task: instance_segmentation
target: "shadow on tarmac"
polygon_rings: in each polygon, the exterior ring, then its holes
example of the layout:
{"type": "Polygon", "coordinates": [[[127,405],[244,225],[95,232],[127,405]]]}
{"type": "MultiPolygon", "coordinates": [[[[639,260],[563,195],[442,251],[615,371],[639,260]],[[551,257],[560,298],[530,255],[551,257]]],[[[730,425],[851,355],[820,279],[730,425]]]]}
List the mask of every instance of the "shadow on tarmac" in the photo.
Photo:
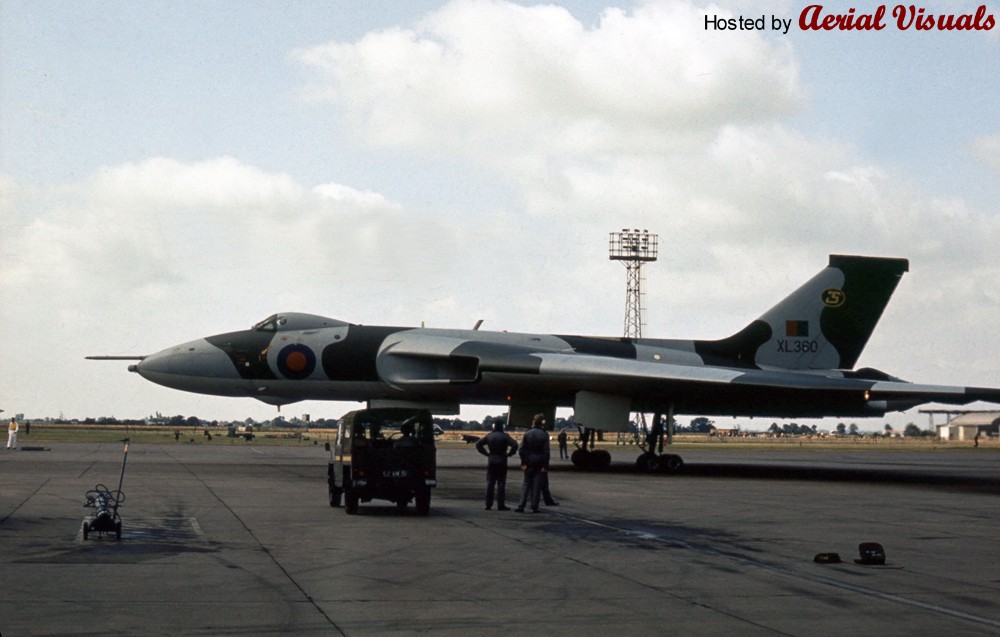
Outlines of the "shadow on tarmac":
{"type": "MultiPolygon", "coordinates": [[[[882,467],[871,468],[765,464],[707,463],[687,462],[679,474],[647,474],[650,479],[670,479],[679,477],[718,478],[735,478],[767,480],[816,481],[917,485],[924,487],[960,488],[964,490],[974,489],[985,493],[1000,494],[1000,477],[971,475],[967,473],[948,474],[939,472],[923,473],[915,469],[893,469],[882,467]]],[[[613,463],[604,473],[629,474],[645,474],[633,465],[625,463],[613,463]]],[[[570,465],[561,465],[550,468],[555,472],[580,470],[570,465]]]]}

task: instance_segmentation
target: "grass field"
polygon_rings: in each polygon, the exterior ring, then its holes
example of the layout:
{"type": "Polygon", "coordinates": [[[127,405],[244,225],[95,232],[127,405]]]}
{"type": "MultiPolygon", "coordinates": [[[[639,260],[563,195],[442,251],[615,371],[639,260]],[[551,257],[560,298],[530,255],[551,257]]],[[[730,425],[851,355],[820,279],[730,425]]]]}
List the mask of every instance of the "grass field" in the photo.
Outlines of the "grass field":
{"type": "Polygon", "coordinates": [[[304,432],[301,437],[286,431],[269,431],[256,433],[252,442],[240,437],[228,437],[226,428],[181,427],[177,428],[170,427],[74,425],[32,424],[30,435],[23,424],[18,435],[19,446],[37,446],[52,442],[119,442],[127,437],[134,443],[239,445],[261,444],[321,445],[335,437],[336,430],[319,430],[304,432]]]}
{"type": "MultiPolygon", "coordinates": [[[[18,437],[19,446],[43,446],[52,442],[119,442],[127,437],[134,443],[224,445],[264,445],[321,446],[328,441],[332,442],[336,435],[336,429],[304,430],[300,433],[286,430],[265,430],[256,432],[252,442],[240,437],[228,437],[226,428],[182,428],[32,424],[30,435],[23,425],[18,437]]],[[[908,438],[889,438],[866,436],[824,437],[812,436],[797,436],[741,438],[715,437],[682,434],[675,436],[672,450],[696,449],[731,450],[752,448],[756,449],[817,450],[932,450],[973,449],[972,441],[942,441],[932,437],[908,438]]],[[[487,432],[449,431],[438,438],[438,446],[444,448],[473,448],[461,437],[465,435],[482,436],[487,432]]],[[[1000,451],[1000,441],[983,437],[978,449],[1000,451]]],[[[612,436],[605,436],[609,439],[597,445],[602,448],[637,448],[633,445],[616,445],[612,436]]]]}

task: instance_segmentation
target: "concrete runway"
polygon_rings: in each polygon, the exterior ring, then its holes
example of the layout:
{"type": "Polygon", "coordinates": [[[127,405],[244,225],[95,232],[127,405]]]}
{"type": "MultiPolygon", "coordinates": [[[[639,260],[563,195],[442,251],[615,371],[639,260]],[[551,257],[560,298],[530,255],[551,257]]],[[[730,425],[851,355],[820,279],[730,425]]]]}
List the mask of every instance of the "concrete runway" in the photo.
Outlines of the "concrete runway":
{"type": "MultiPolygon", "coordinates": [[[[131,445],[124,483],[123,538],[82,539],[83,495],[98,482],[116,488],[122,460],[122,445],[50,443],[51,451],[0,452],[0,631],[1,635],[302,635],[617,635],[906,635],[1000,635],[1000,453],[992,449],[921,452],[850,451],[684,451],[688,472],[676,477],[632,473],[633,449],[613,450],[616,464],[607,474],[586,474],[558,464],[551,473],[551,489],[561,504],[536,515],[483,510],[484,460],[470,448],[439,450],[439,482],[428,517],[397,513],[391,502],[368,502],[355,517],[327,505],[324,450],[314,446],[131,445]],[[886,566],[855,565],[859,542],[881,542],[887,554],[886,566]],[[812,562],[819,552],[838,552],[845,562],[828,566],[812,562]]],[[[520,474],[512,469],[508,492],[519,493],[520,474]]]]}

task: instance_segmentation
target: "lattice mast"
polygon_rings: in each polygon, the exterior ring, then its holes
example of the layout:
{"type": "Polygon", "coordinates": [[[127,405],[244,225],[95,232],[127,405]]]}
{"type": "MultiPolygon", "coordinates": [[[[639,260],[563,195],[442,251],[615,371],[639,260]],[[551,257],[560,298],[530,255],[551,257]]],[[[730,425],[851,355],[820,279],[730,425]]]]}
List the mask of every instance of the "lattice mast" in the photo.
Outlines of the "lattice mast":
{"type": "MultiPolygon", "coordinates": [[[[627,270],[624,333],[625,338],[642,338],[645,326],[645,306],[644,277],[642,267],[644,263],[656,261],[658,254],[658,236],[645,230],[631,229],[624,229],[620,232],[611,232],[609,240],[609,259],[623,262],[627,270]]],[[[636,425],[635,440],[638,444],[649,431],[644,413],[637,413],[634,420],[636,425]]]]}
{"type": "Polygon", "coordinates": [[[621,261],[626,268],[627,274],[624,336],[628,338],[639,338],[643,336],[645,325],[645,307],[644,276],[642,268],[644,263],[656,261],[658,256],[658,235],[652,234],[647,230],[623,229],[622,231],[610,233],[609,244],[609,259],[621,261]]]}

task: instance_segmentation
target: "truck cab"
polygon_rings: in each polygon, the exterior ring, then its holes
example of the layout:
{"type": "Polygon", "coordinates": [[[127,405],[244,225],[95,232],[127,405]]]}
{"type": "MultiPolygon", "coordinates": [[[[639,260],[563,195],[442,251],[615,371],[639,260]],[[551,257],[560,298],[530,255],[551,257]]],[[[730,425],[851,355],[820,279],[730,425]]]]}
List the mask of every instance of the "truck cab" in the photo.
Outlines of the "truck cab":
{"type": "Polygon", "coordinates": [[[383,408],[351,411],[338,422],[338,431],[328,467],[329,502],[332,507],[341,507],[341,501],[347,514],[357,514],[359,503],[379,499],[392,501],[402,511],[412,499],[418,515],[428,515],[432,490],[436,485],[436,452],[432,417],[429,411],[400,408],[383,408]]]}

